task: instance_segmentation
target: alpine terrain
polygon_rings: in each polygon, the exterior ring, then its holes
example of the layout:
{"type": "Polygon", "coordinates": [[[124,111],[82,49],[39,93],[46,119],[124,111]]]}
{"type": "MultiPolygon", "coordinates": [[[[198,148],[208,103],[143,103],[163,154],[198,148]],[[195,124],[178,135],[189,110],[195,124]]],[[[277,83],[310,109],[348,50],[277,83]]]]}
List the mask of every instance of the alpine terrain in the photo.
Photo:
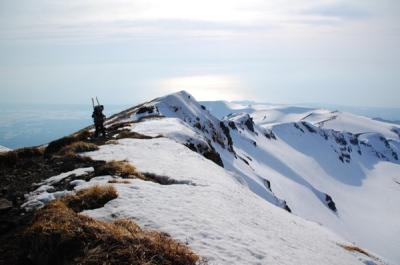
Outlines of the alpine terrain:
{"type": "Polygon", "coordinates": [[[198,102],[187,92],[181,91],[133,107],[108,118],[106,122],[108,137],[103,140],[93,140],[85,134],[94,128],[87,128],[71,136],[42,147],[44,159],[52,159],[52,172],[36,181],[19,204],[26,213],[37,211],[56,199],[72,196],[92,186],[112,185],[118,194],[98,207],[87,207],[79,214],[106,223],[121,219],[133,220],[142,228],[160,231],[188,247],[201,257],[201,263],[213,264],[400,264],[400,210],[400,126],[394,124],[336,111],[279,105],[216,101],[212,102],[198,102]],[[73,156],[64,148],[78,139],[87,145],[79,150],[77,162],[55,169],[54,165],[65,165],[65,159],[53,154],[73,156]],[[137,177],[127,179],[118,171],[99,170],[102,166],[118,162],[135,168],[137,177]]]}

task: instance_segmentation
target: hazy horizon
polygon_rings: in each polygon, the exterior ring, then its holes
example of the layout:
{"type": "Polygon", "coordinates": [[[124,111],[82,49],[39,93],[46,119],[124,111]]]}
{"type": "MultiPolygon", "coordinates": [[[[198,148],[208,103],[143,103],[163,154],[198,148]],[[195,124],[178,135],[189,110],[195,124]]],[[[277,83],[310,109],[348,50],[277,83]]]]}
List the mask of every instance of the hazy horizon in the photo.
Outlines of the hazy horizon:
{"type": "MultiPolygon", "coordinates": [[[[86,104],[39,104],[35,103],[25,104],[13,104],[9,103],[0,105],[0,145],[10,148],[19,148],[44,144],[79,130],[92,124],[92,107],[90,101],[86,104]]],[[[344,111],[366,116],[372,118],[379,118],[398,123],[400,120],[400,108],[372,108],[317,104],[292,104],[295,105],[300,105],[304,107],[320,107],[332,110],[344,111]]],[[[105,113],[108,117],[113,114],[133,106],[140,102],[132,104],[119,105],[105,104],[105,113]]],[[[254,105],[258,102],[252,102],[254,105]]]]}

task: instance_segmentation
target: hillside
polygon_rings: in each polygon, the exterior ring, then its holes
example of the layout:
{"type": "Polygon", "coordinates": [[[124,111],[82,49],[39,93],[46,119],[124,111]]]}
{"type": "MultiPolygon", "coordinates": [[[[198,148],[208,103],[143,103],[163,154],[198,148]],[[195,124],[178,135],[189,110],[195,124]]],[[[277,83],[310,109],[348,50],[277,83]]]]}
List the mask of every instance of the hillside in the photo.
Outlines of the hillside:
{"type": "MultiPolygon", "coordinates": [[[[23,201],[15,202],[29,215],[56,199],[67,198],[94,186],[113,185],[117,195],[98,206],[86,208],[78,215],[91,217],[100,222],[115,222],[122,219],[134,220],[140,227],[160,231],[183,243],[210,264],[390,264],[398,263],[398,232],[399,212],[394,210],[399,203],[399,142],[380,132],[356,133],[346,130],[340,131],[308,121],[291,120],[295,115],[302,116],[304,110],[292,109],[293,115],[279,122],[277,118],[267,126],[258,120],[257,115],[269,111],[258,107],[241,113],[240,106],[225,104],[225,111],[232,107],[235,113],[220,119],[186,92],[182,91],[138,105],[111,117],[107,121],[108,135],[106,139],[95,140],[88,137],[87,128],[72,136],[51,143],[36,154],[31,173],[38,172],[35,185],[23,189],[28,193],[23,201]]],[[[16,178],[27,172],[17,162],[24,157],[22,151],[16,161],[2,160],[12,164],[11,168],[3,167],[3,174],[14,174],[16,178]]],[[[289,115],[289,109],[281,117],[289,115]]]]}

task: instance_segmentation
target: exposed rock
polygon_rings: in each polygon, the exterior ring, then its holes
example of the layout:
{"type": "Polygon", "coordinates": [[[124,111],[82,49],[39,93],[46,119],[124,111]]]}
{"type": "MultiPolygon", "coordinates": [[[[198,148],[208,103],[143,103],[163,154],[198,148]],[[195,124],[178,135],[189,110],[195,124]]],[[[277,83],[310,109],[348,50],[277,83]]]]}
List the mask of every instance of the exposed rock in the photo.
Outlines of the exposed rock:
{"type": "Polygon", "coordinates": [[[237,128],[234,122],[233,121],[229,121],[228,124],[231,129],[237,130],[237,128]]]}
{"type": "Polygon", "coordinates": [[[229,128],[224,124],[225,123],[221,121],[220,124],[220,126],[223,132],[227,139],[228,143],[228,150],[232,152],[234,152],[233,147],[233,142],[232,137],[231,137],[229,128]]]}
{"type": "Polygon", "coordinates": [[[292,212],[288,205],[287,206],[287,202],[285,201],[283,201],[283,208],[290,213],[292,212]]]}
{"type": "Polygon", "coordinates": [[[304,122],[303,120],[302,124],[308,131],[312,133],[316,133],[317,132],[315,128],[310,124],[308,122],[304,122]]]}
{"type": "Polygon", "coordinates": [[[137,111],[136,113],[138,114],[149,113],[154,113],[155,111],[155,107],[153,106],[142,106],[144,107],[140,107],[137,111]]]}
{"type": "Polygon", "coordinates": [[[353,145],[358,145],[359,143],[359,141],[357,135],[352,135],[354,136],[350,138],[350,143],[353,145]]]}
{"type": "Polygon", "coordinates": [[[322,130],[320,130],[320,135],[326,140],[328,140],[328,136],[326,132],[322,130]]]}
{"type": "Polygon", "coordinates": [[[335,204],[332,198],[327,194],[325,194],[325,201],[327,205],[332,211],[337,212],[337,209],[335,204]]]}
{"type": "Polygon", "coordinates": [[[245,124],[250,131],[255,132],[254,127],[254,122],[252,118],[250,117],[249,117],[244,124],[245,124]]]}
{"type": "Polygon", "coordinates": [[[276,136],[275,135],[272,131],[273,130],[269,130],[264,132],[264,136],[268,139],[272,139],[277,140],[276,136]]]}
{"type": "Polygon", "coordinates": [[[181,109],[180,108],[175,106],[172,106],[171,109],[175,112],[179,112],[177,111],[181,109]]]}
{"type": "Polygon", "coordinates": [[[190,142],[189,142],[184,145],[193,151],[196,152],[198,152],[198,150],[194,144],[190,142]]]}
{"type": "Polygon", "coordinates": [[[246,158],[251,161],[253,161],[253,159],[249,156],[246,155],[246,158]]]}
{"type": "Polygon", "coordinates": [[[240,156],[238,156],[239,158],[240,159],[248,165],[250,165],[248,161],[242,157],[240,156]]]}
{"type": "Polygon", "coordinates": [[[194,127],[200,130],[201,130],[201,124],[198,122],[197,121],[194,125],[194,127]]]}
{"type": "Polygon", "coordinates": [[[204,157],[210,160],[211,160],[217,164],[222,167],[224,167],[222,160],[219,154],[219,153],[214,150],[210,150],[212,151],[208,151],[203,154],[204,157]]]}
{"type": "Polygon", "coordinates": [[[296,123],[294,123],[294,127],[304,133],[304,130],[296,123]]]}
{"type": "Polygon", "coordinates": [[[346,146],[347,144],[347,142],[343,134],[342,134],[338,132],[337,132],[332,135],[334,136],[336,143],[337,143],[341,145],[346,146]]]}
{"type": "Polygon", "coordinates": [[[272,191],[271,188],[271,184],[269,180],[265,179],[263,179],[263,182],[265,186],[268,190],[272,191]]]}
{"type": "Polygon", "coordinates": [[[0,198],[0,211],[5,211],[9,210],[13,207],[13,203],[10,201],[4,198],[0,198]]]}

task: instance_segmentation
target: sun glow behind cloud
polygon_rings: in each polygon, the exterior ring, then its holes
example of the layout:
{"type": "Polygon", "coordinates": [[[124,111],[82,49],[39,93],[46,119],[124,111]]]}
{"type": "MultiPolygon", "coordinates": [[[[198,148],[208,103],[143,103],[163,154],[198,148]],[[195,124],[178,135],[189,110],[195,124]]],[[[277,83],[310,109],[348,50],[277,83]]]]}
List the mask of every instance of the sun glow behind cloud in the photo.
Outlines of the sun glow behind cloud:
{"type": "Polygon", "coordinates": [[[245,98],[248,99],[253,99],[252,95],[244,93],[243,87],[241,81],[236,77],[224,75],[196,75],[192,76],[186,76],[170,78],[159,81],[157,87],[160,89],[161,93],[170,93],[182,90],[185,90],[192,94],[197,100],[236,100],[245,98]]]}
{"type": "Polygon", "coordinates": [[[101,94],[117,104],[129,94],[146,98],[170,91],[186,89],[201,99],[247,99],[253,96],[260,100],[285,102],[294,101],[334,102],[343,100],[342,93],[350,94],[347,104],[358,102],[362,93],[364,105],[398,105],[399,100],[390,95],[398,90],[400,53],[399,22],[400,2],[396,0],[270,0],[205,0],[201,1],[185,0],[82,0],[59,1],[37,0],[15,1],[5,0],[0,2],[0,93],[7,95],[4,100],[34,100],[55,101],[59,98],[75,102],[79,96],[84,103],[88,94],[101,94]],[[154,82],[160,90],[154,90],[154,82]],[[245,90],[250,87],[252,95],[245,90]]]}

